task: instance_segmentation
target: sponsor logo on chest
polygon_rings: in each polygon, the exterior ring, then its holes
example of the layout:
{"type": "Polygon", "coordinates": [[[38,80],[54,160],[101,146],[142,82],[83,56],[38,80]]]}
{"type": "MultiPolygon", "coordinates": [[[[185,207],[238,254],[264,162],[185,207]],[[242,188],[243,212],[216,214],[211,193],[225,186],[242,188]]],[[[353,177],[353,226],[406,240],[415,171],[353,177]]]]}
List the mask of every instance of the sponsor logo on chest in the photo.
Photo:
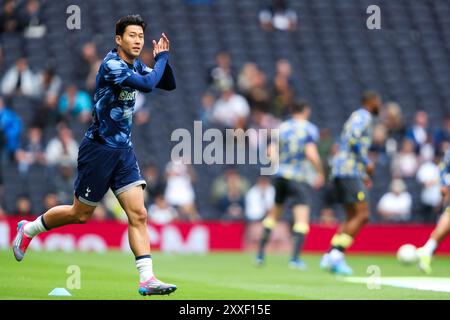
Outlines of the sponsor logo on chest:
{"type": "Polygon", "coordinates": [[[135,100],[136,98],[137,90],[131,91],[122,90],[119,95],[118,99],[121,101],[126,101],[135,100]]]}

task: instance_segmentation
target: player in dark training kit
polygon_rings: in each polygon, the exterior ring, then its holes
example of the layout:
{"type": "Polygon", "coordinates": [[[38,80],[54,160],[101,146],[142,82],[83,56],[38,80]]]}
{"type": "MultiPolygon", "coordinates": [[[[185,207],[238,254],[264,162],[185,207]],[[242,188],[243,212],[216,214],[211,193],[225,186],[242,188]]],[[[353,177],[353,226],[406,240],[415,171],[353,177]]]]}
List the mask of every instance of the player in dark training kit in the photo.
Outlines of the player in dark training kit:
{"type": "Polygon", "coordinates": [[[317,127],[308,121],[311,111],[306,101],[292,105],[292,117],[280,125],[279,132],[279,141],[274,141],[270,145],[271,158],[280,165],[274,181],[275,191],[275,204],[263,221],[264,232],[260,241],[256,261],[256,265],[262,265],[265,259],[265,249],[273,229],[282,215],[284,206],[291,199],[293,203],[292,211],[294,220],[293,229],[293,250],[289,263],[290,267],[302,270],[306,268],[306,264],[300,258],[302,246],[309,231],[310,204],[312,191],[311,184],[317,188],[321,187],[324,182],[323,168],[316,144],[319,136],[317,127]],[[315,169],[315,181],[311,183],[311,166],[315,169]]]}
{"type": "Polygon", "coordinates": [[[417,250],[418,262],[419,269],[428,274],[432,274],[432,269],[431,267],[433,255],[438,247],[442,242],[450,233],[450,195],[449,191],[450,181],[450,150],[447,151],[440,165],[440,171],[441,189],[444,209],[436,226],[425,244],[417,250]]]}
{"type": "Polygon", "coordinates": [[[138,58],[144,45],[144,35],[146,24],[139,15],[130,15],[121,18],[116,24],[115,40],[118,47],[108,53],[102,63],[97,74],[92,123],[80,145],[78,159],[78,176],[75,182],[74,204],[54,207],[32,222],[24,220],[18,223],[18,231],[13,246],[14,255],[18,261],[22,260],[33,237],[43,232],[66,225],[87,222],[109,188],[113,191],[127,215],[129,223],[128,229],[130,246],[135,256],[137,268],[140,276],[139,293],[143,295],[161,295],[168,294],[176,290],[176,286],[159,281],[154,275],[150,250],[150,243],[147,228],[147,212],[144,205],[144,189],[147,183],[141,176],[131,140],[131,125],[137,91],[150,92],[156,88],[172,91],[176,87],[174,75],[168,62],[169,50],[169,41],[164,32],[158,42],[152,41],[155,61],[153,69],[143,64],[138,58]]]}
{"type": "Polygon", "coordinates": [[[371,177],[374,171],[374,164],[369,158],[369,151],[372,141],[372,137],[374,117],[378,115],[381,105],[381,97],[375,92],[368,91],[363,93],[361,101],[361,107],[352,114],[345,124],[341,134],[338,152],[333,159],[332,169],[333,187],[336,200],[345,206],[346,212],[346,219],[332,238],[329,252],[324,255],[320,264],[320,268],[342,275],[351,275],[353,271],[346,263],[344,253],[352,244],[355,237],[368,220],[370,212],[367,186],[371,185],[371,177]]]}

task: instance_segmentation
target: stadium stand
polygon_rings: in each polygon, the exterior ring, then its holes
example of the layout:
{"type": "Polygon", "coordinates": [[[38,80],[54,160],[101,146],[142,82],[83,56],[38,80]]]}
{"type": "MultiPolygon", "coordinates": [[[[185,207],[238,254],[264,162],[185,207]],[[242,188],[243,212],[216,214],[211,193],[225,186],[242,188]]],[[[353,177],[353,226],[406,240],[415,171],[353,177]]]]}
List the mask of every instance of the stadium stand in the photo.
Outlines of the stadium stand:
{"type": "MultiPolygon", "coordinates": [[[[391,1],[387,0],[297,0],[289,2],[290,7],[297,12],[298,24],[295,31],[262,31],[257,17],[264,4],[262,0],[215,0],[208,3],[191,4],[182,0],[138,0],[128,1],[116,0],[76,1],[81,10],[81,30],[66,29],[66,8],[75,1],[62,0],[57,1],[41,1],[41,21],[46,27],[46,34],[39,38],[29,38],[18,32],[0,32],[0,42],[3,54],[1,77],[21,57],[26,57],[33,72],[40,72],[50,64],[63,83],[63,88],[72,83],[84,89],[87,83],[75,79],[82,47],[87,42],[94,41],[100,59],[114,46],[114,24],[121,16],[137,12],[149,23],[146,37],[148,45],[164,31],[172,41],[170,60],[176,74],[178,86],[174,92],[154,92],[146,99],[151,108],[150,121],[134,127],[133,137],[138,158],[143,166],[149,162],[155,163],[162,171],[170,160],[170,152],[175,143],[170,141],[171,132],[179,127],[193,131],[193,121],[199,119],[202,94],[209,89],[208,72],[216,63],[216,53],[226,50],[231,54],[233,71],[237,74],[246,62],[255,62],[266,76],[269,84],[275,73],[275,62],[281,58],[289,60],[293,70],[291,82],[296,99],[305,98],[313,107],[312,121],[320,127],[329,129],[333,136],[337,136],[350,113],[358,107],[361,92],[366,89],[377,90],[385,101],[394,101],[400,104],[405,124],[412,123],[417,110],[427,111],[430,131],[441,127],[442,121],[450,112],[450,3],[445,0],[422,1],[408,0],[391,1]],[[368,30],[366,26],[366,9],[371,3],[390,10],[382,11],[382,30],[368,30]]],[[[13,211],[17,197],[25,193],[29,195],[36,214],[42,209],[44,196],[51,190],[51,169],[37,165],[31,167],[26,184],[20,179],[17,164],[8,158],[2,162],[4,186],[2,205],[6,211],[13,211]]],[[[210,201],[210,187],[226,166],[193,165],[198,174],[194,185],[198,210],[204,219],[213,219],[221,215],[210,201]]],[[[33,118],[42,101],[34,98],[12,95],[3,99],[22,119],[24,126],[22,136],[26,137],[26,128],[33,124],[33,118]]],[[[392,175],[390,164],[391,155],[387,155],[387,161],[379,162],[372,192],[372,208],[375,212],[378,199],[387,191],[392,175]]],[[[405,181],[414,201],[413,220],[421,222],[420,205],[421,187],[413,177],[405,181]]],[[[254,182],[259,171],[257,165],[236,166],[242,175],[254,182]]],[[[80,141],[87,125],[72,118],[70,125],[76,140],[80,141]]],[[[43,137],[46,142],[56,135],[56,126],[45,126],[43,137]]],[[[319,220],[320,211],[316,201],[313,218],[319,220]]],[[[374,213],[371,219],[379,220],[374,213]]]]}

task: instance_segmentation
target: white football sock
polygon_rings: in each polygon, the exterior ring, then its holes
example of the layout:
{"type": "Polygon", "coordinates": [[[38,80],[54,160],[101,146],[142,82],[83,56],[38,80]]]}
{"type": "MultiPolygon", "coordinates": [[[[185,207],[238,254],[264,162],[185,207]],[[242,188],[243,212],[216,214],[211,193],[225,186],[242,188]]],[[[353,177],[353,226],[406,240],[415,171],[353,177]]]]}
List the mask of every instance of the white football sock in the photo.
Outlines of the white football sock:
{"type": "Polygon", "coordinates": [[[24,231],[25,235],[31,238],[41,233],[48,231],[44,225],[42,219],[43,216],[41,215],[35,220],[26,224],[24,228],[24,231]]]}
{"type": "Polygon", "coordinates": [[[423,247],[424,251],[429,255],[432,256],[437,247],[437,243],[436,240],[432,239],[429,239],[423,247]]]}
{"type": "Polygon", "coordinates": [[[146,257],[144,257],[140,259],[136,260],[136,266],[139,272],[140,278],[140,283],[145,282],[149,280],[153,277],[154,277],[153,269],[152,260],[150,256],[146,257]]]}

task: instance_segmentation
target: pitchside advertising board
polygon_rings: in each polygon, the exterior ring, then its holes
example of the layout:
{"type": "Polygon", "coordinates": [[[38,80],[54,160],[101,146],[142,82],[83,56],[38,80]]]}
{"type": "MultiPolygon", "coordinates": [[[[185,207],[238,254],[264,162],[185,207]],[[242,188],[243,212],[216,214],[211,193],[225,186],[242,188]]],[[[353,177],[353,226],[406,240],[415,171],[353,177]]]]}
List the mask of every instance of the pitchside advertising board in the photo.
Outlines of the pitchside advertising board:
{"type": "MultiPolygon", "coordinates": [[[[155,225],[149,225],[148,230],[151,240],[152,248],[166,252],[183,253],[204,253],[214,250],[243,250],[244,225],[240,223],[218,223],[208,223],[196,224],[180,223],[161,226],[155,225]]],[[[30,243],[30,248],[35,250],[92,251],[103,252],[109,249],[118,249],[126,252],[130,251],[128,240],[127,224],[115,222],[116,221],[98,222],[93,221],[83,225],[70,225],[40,235],[30,243]]],[[[10,246],[15,235],[18,219],[0,220],[0,249],[4,249],[10,246]]]]}
{"type": "MultiPolygon", "coordinates": [[[[256,224],[256,229],[243,223],[219,222],[192,223],[178,223],[166,225],[149,225],[148,229],[153,249],[165,252],[182,253],[196,253],[201,254],[213,251],[242,251],[246,249],[255,251],[262,228],[260,224],[256,224]]],[[[84,225],[69,225],[40,235],[31,242],[31,249],[38,250],[89,251],[102,252],[112,249],[130,252],[128,240],[127,224],[112,221],[100,222],[92,221],[84,225]]],[[[409,243],[419,246],[425,243],[434,227],[433,225],[369,225],[364,228],[349,251],[352,252],[395,253],[402,244],[409,243]]],[[[305,251],[314,252],[325,252],[329,247],[330,240],[337,228],[318,225],[312,225],[304,247],[305,251]]],[[[280,252],[289,252],[291,248],[290,226],[281,222],[273,233],[273,243],[269,245],[269,250],[280,252]]],[[[16,226],[20,219],[14,218],[0,219],[0,249],[6,249],[10,247],[16,232],[16,226]]],[[[438,253],[450,254],[450,239],[446,239],[439,247],[438,253]]]]}

